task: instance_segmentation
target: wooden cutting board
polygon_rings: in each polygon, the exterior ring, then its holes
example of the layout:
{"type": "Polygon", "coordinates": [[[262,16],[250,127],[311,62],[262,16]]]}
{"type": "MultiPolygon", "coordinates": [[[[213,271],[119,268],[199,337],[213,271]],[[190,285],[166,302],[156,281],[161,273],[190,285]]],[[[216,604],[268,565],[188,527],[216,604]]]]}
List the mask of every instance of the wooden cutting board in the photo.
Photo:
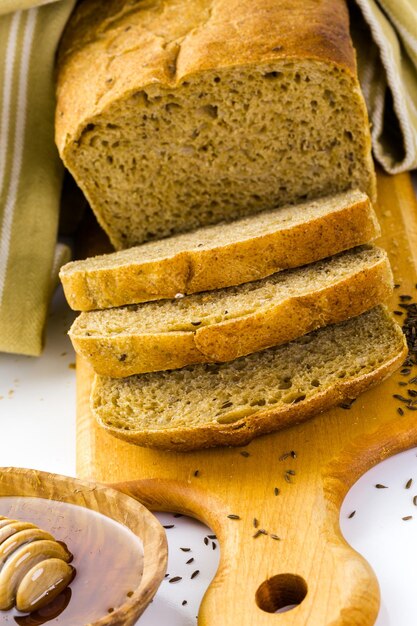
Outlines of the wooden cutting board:
{"type": "MultiPolygon", "coordinates": [[[[138,498],[151,509],[184,513],[202,520],[212,527],[220,540],[221,558],[219,569],[203,600],[199,615],[199,626],[266,626],[279,624],[285,626],[364,626],[375,622],[379,605],[378,584],[370,567],[342,538],[338,522],[340,505],[349,488],[363,472],[386,457],[417,444],[417,413],[405,409],[402,417],[396,410],[403,405],[392,394],[407,395],[407,388],[397,384],[417,375],[417,368],[407,375],[396,374],[388,381],[362,395],[349,409],[335,408],[308,422],[275,434],[259,438],[243,449],[217,449],[192,453],[177,453],[146,450],[114,439],[95,425],[88,407],[92,371],[80,360],[77,365],[78,410],[77,457],[79,477],[118,484],[118,488],[138,498]],[[300,604],[297,608],[277,616],[270,613],[287,604],[300,604]],[[254,517],[269,534],[255,535],[254,517]],[[293,450],[295,454],[281,458],[293,450]]],[[[379,244],[388,249],[398,287],[390,303],[398,311],[399,296],[411,294],[417,300],[417,208],[409,175],[388,176],[379,174],[379,215],[384,232],[379,244]]]]}

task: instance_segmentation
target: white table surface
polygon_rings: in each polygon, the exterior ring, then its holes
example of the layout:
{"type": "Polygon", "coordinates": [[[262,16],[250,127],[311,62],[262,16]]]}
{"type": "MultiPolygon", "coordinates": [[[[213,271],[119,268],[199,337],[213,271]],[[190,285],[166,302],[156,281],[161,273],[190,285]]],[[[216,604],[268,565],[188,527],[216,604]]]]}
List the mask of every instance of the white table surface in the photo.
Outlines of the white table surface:
{"type": "MultiPolygon", "coordinates": [[[[0,354],[0,466],[11,466],[31,468],[75,476],[75,389],[74,354],[66,332],[74,316],[65,303],[62,293],[59,289],[54,298],[48,322],[45,352],[40,358],[34,358],[0,354]]],[[[416,592],[417,584],[417,509],[411,501],[417,490],[417,448],[390,458],[367,472],[351,489],[342,506],[340,520],[342,531],[348,542],[367,558],[379,580],[382,602],[376,626],[415,626],[417,622],[416,592]],[[403,487],[409,478],[413,478],[413,486],[408,490],[403,487]],[[388,489],[375,489],[375,483],[387,484],[388,489]],[[413,519],[404,522],[401,518],[413,514],[413,519]],[[348,517],[353,510],[357,511],[352,519],[348,517]]],[[[189,626],[195,623],[200,601],[217,568],[220,550],[216,542],[216,550],[204,543],[204,538],[211,531],[200,523],[185,517],[175,518],[170,513],[158,515],[163,524],[175,525],[167,530],[169,549],[168,573],[172,576],[182,576],[181,581],[171,584],[168,578],[163,582],[155,598],[138,622],[142,626],[189,626]],[[179,548],[185,545],[191,548],[191,552],[184,553],[179,548]],[[200,573],[191,580],[191,574],[197,569],[200,573]],[[191,556],[195,559],[190,565],[185,563],[191,556]]]]}

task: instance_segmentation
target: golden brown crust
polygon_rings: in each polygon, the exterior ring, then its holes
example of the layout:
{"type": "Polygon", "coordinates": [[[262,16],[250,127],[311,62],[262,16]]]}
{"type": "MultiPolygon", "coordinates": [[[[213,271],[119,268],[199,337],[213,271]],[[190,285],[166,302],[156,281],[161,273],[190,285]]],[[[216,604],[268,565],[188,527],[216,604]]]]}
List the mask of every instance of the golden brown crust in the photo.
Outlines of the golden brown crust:
{"type": "Polygon", "coordinates": [[[91,0],[81,4],[67,27],[61,46],[58,71],[56,134],[57,144],[62,157],[69,142],[76,140],[82,128],[94,117],[115,101],[127,97],[139,89],[156,84],[163,88],[174,88],[188,77],[208,70],[266,64],[279,60],[313,59],[341,69],[358,85],[354,52],[349,33],[349,20],[345,0],[303,0],[296,3],[296,10],[293,0],[200,0],[182,3],[180,16],[177,2],[173,0],[155,0],[151,2],[130,2],[91,0]]]}
{"type": "Polygon", "coordinates": [[[336,323],[358,315],[388,299],[392,291],[392,273],[386,256],[373,265],[320,291],[294,296],[276,306],[237,318],[197,328],[194,332],[179,332],[147,334],[126,334],[115,336],[82,336],[70,330],[70,338],[77,353],[85,358],[99,375],[114,377],[125,377],[140,373],[181,368],[189,364],[229,361],[248,354],[290,341],[320,327],[336,323]]]}
{"type": "MultiPolygon", "coordinates": [[[[232,424],[216,425],[205,425],[192,428],[171,429],[164,430],[124,431],[110,427],[98,420],[99,424],[113,436],[137,445],[176,451],[188,451],[217,446],[242,446],[247,444],[255,437],[282,429],[282,428],[300,423],[348,399],[355,398],[369,388],[385,379],[400,366],[407,354],[407,348],[404,339],[402,349],[392,356],[384,363],[371,372],[360,376],[352,380],[339,379],[337,383],[318,394],[301,402],[283,407],[256,412],[237,421],[232,424]]],[[[92,395],[96,384],[96,379],[93,384],[92,395]]]]}
{"type": "Polygon", "coordinates": [[[73,309],[87,311],[173,297],[180,292],[188,294],[240,284],[263,278],[278,271],[307,264],[373,240],[380,234],[376,217],[368,198],[363,198],[339,210],[274,233],[204,250],[196,249],[154,262],[139,262],[110,269],[75,271],[69,266],[61,271],[60,276],[68,303],[73,309]]]}

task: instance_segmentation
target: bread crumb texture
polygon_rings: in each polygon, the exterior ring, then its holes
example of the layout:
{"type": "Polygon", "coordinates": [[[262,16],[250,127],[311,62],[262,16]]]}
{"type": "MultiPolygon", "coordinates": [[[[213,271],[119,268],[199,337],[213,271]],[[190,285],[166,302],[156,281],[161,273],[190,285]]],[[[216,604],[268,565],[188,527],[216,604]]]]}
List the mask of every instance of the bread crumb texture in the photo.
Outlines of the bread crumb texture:
{"type": "Polygon", "coordinates": [[[116,436],[141,445],[184,450],[215,445],[242,445],[257,435],[279,429],[286,425],[299,422],[345,399],[355,397],[372,384],[380,381],[400,365],[406,353],[405,340],[400,328],[392,319],[385,307],[377,307],[356,318],[315,331],[287,344],[221,364],[200,364],[173,371],[145,374],[122,379],[116,379],[96,376],[91,398],[92,408],[100,423],[116,436]]]}
{"type": "Polygon", "coordinates": [[[304,295],[318,293],[326,288],[380,264],[388,267],[387,256],[383,249],[364,246],[307,266],[276,274],[266,279],[222,290],[216,290],[175,300],[165,300],[80,314],[72,327],[72,335],[101,335],[118,336],[128,334],[148,334],[178,331],[187,331],[196,332],[198,328],[257,313],[285,300],[304,295]]]}
{"type": "Polygon", "coordinates": [[[363,246],[313,264],[279,273],[263,280],[221,290],[217,290],[189,296],[176,300],[167,300],[83,313],[74,322],[69,333],[76,351],[88,360],[97,373],[117,377],[152,371],[172,369],[199,362],[227,361],[275,345],[287,342],[314,329],[355,316],[387,300],[392,293],[393,279],[386,252],[376,247],[363,246]]]}
{"type": "Polygon", "coordinates": [[[315,200],[306,201],[295,206],[287,206],[227,223],[203,227],[190,232],[116,252],[69,263],[61,268],[60,275],[68,302],[76,310],[100,309],[165,298],[235,285],[259,279],[284,269],[305,265],[361,244],[370,242],[381,233],[377,218],[366,194],[354,190],[315,200]]]}
{"type": "Polygon", "coordinates": [[[80,5],[66,30],[59,56],[57,119],[57,144],[63,160],[86,195],[99,220],[117,249],[225,220],[231,220],[288,203],[321,196],[356,187],[375,198],[375,185],[368,119],[357,77],[344,0],[307,0],[295,4],[289,0],[179,0],[109,1],[87,0],[80,5]]]}

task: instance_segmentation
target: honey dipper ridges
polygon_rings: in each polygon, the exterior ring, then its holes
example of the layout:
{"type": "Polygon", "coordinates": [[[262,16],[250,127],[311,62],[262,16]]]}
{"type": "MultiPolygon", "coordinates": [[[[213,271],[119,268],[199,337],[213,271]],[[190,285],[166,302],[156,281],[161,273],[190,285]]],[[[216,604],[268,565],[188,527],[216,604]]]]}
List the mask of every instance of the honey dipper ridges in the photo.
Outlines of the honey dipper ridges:
{"type": "Polygon", "coordinates": [[[64,544],[55,540],[53,536],[33,524],[7,518],[0,516],[0,610],[8,610],[14,607],[23,612],[32,612],[44,606],[53,600],[61,591],[67,587],[74,578],[75,570],[69,563],[72,559],[72,555],[64,544]]]}

